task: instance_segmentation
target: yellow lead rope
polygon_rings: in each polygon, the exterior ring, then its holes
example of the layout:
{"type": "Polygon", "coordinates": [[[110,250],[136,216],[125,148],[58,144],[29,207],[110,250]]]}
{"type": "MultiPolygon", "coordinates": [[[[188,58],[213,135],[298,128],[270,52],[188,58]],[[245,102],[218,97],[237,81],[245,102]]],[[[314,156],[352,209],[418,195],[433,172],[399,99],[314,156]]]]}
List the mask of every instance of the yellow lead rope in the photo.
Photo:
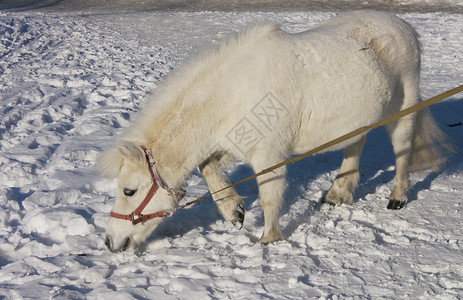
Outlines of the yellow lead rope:
{"type": "Polygon", "coordinates": [[[245,182],[270,172],[285,165],[299,161],[309,156],[331,147],[335,145],[359,135],[371,129],[377,128],[398,120],[398,119],[413,113],[445,99],[458,93],[463,91],[463,84],[457,87],[442,93],[408,108],[398,112],[378,122],[368,126],[361,127],[335,139],[297,156],[279,163],[261,171],[253,175],[231,184],[228,186],[213,192],[211,192],[203,196],[178,207],[176,208],[179,209],[186,207],[203,200],[208,197],[245,182]]]}

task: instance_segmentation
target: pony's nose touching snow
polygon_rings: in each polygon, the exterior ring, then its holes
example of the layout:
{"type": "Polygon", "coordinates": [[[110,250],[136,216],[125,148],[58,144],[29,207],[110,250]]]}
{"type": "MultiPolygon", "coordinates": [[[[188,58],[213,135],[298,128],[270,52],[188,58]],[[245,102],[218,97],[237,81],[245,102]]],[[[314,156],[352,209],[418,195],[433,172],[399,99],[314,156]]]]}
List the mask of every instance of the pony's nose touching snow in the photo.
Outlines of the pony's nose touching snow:
{"type": "MultiPolygon", "coordinates": [[[[117,252],[132,249],[149,235],[163,219],[174,211],[185,193],[182,189],[185,178],[198,166],[211,191],[218,191],[229,184],[220,169],[236,159],[249,163],[256,173],[280,162],[289,156],[307,151],[363,126],[375,123],[389,115],[420,102],[419,83],[421,50],[416,32],[404,21],[390,13],[367,11],[360,11],[333,18],[310,30],[295,34],[286,33],[273,24],[259,25],[229,39],[216,48],[207,51],[167,79],[115,145],[102,153],[96,162],[101,175],[117,179],[118,193],[107,226],[105,244],[110,251],[117,252]]],[[[444,136],[426,110],[398,119],[387,127],[396,157],[396,174],[388,208],[401,209],[407,201],[406,190],[410,186],[408,168],[438,167],[442,162],[439,143],[444,142],[444,136]]],[[[264,227],[260,242],[269,243],[283,239],[278,219],[279,210],[285,186],[286,167],[282,167],[257,178],[260,202],[264,212],[264,227]]],[[[345,149],[344,159],[337,177],[323,200],[331,204],[352,203],[354,190],[359,179],[358,165],[366,137],[366,132],[328,150],[345,149]]],[[[243,200],[232,187],[213,195],[213,199],[223,217],[239,229],[243,226],[244,217],[243,200]]]]}
{"type": "Polygon", "coordinates": [[[125,240],[119,247],[115,248],[111,238],[109,235],[106,235],[105,240],[105,244],[108,249],[112,252],[121,252],[126,251],[129,247],[131,243],[131,242],[130,238],[126,238],[125,240]]]}

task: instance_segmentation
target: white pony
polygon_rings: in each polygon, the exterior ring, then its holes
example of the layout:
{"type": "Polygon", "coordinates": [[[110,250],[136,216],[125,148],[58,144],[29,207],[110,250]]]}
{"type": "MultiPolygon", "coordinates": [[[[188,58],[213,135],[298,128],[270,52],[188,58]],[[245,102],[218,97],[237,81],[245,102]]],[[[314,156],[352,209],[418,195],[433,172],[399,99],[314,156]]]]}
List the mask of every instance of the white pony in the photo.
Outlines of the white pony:
{"type": "MultiPolygon", "coordinates": [[[[97,167],[103,176],[117,178],[118,194],[107,226],[105,243],[112,252],[128,250],[145,239],[162,220],[163,216],[176,207],[185,178],[198,166],[212,192],[228,185],[220,168],[236,158],[249,163],[256,172],[273,165],[292,155],[304,152],[360,127],[374,123],[385,117],[419,102],[420,48],[416,32],[404,21],[389,13],[369,11],[360,11],[333,18],[310,30],[296,34],[285,33],[275,25],[265,24],[251,28],[203,54],[169,78],[146,105],[115,146],[104,151],[97,160],[97,167]],[[152,157],[144,149],[153,151],[152,157]]],[[[443,136],[427,110],[403,118],[387,126],[396,159],[396,174],[388,208],[401,209],[407,200],[406,191],[410,186],[408,168],[440,167],[443,136]]],[[[334,205],[352,203],[354,190],[359,178],[358,165],[366,134],[344,142],[328,150],[346,148],[343,161],[336,179],[323,200],[334,205]]],[[[278,220],[278,213],[285,186],[285,166],[258,178],[259,199],[264,212],[265,223],[261,243],[269,243],[283,239],[278,220]]],[[[231,188],[217,194],[213,198],[224,218],[240,229],[244,220],[243,199],[231,188]]]]}

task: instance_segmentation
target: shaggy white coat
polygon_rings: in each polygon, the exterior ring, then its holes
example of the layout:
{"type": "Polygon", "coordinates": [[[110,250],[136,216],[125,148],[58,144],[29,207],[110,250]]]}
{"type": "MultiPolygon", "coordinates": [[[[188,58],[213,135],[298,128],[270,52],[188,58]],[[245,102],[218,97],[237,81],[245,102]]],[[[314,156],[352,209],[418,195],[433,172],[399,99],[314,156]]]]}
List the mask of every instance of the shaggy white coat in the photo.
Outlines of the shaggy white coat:
{"type": "MultiPolygon", "coordinates": [[[[110,177],[118,177],[118,195],[113,210],[119,213],[130,214],[141,202],[152,182],[140,144],[152,149],[162,178],[170,187],[179,188],[190,173],[199,166],[212,192],[228,184],[219,168],[231,160],[238,159],[248,162],[256,172],[275,164],[294,154],[302,153],[360,127],[374,123],[393,113],[419,102],[420,48],[416,32],[405,22],[392,14],[372,11],[361,11],[334,18],[310,30],[296,34],[286,33],[273,24],[259,25],[231,38],[198,57],[169,77],[146,104],[116,145],[102,153],[97,163],[101,174],[110,177]],[[124,187],[138,191],[129,198],[123,194],[124,187]]],[[[426,110],[418,114],[406,117],[387,127],[397,157],[394,189],[391,195],[392,208],[400,208],[406,200],[405,190],[409,187],[408,173],[409,161],[416,167],[437,167],[441,159],[437,140],[442,142],[442,134],[426,110]]],[[[264,210],[265,224],[261,241],[266,244],[283,238],[278,221],[278,212],[285,185],[285,167],[258,178],[260,201],[264,210]]],[[[358,180],[358,163],[366,136],[358,136],[329,150],[347,148],[340,172],[324,200],[332,204],[351,203],[353,192],[358,180]]],[[[134,226],[128,221],[111,218],[107,226],[108,246],[113,252],[144,240],[161,220],[151,220],[134,226]]],[[[243,220],[242,200],[232,188],[213,197],[223,216],[240,227],[243,220]]],[[[161,189],[146,208],[146,213],[172,208],[176,203],[161,189]]]]}

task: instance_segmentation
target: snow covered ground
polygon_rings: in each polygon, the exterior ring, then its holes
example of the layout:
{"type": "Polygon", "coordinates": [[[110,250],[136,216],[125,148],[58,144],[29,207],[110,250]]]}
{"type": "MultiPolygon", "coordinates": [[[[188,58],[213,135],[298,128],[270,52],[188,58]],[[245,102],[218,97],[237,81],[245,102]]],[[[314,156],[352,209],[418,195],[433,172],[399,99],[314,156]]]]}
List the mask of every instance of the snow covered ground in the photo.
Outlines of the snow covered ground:
{"type": "MultiPolygon", "coordinates": [[[[463,123],[463,95],[458,95],[432,107],[432,112],[459,152],[441,172],[414,174],[407,207],[399,212],[386,210],[394,172],[392,152],[383,129],[370,133],[361,163],[361,180],[354,205],[333,208],[320,204],[319,200],[335,178],[342,156],[341,152],[317,155],[289,167],[288,184],[280,219],[287,240],[266,246],[256,243],[263,227],[263,216],[258,202],[256,182],[245,183],[236,190],[246,198],[245,207],[247,213],[243,229],[239,231],[221,218],[211,200],[179,212],[164,222],[145,243],[134,252],[113,254],[104,247],[104,231],[115,194],[115,182],[98,178],[93,168],[96,154],[128,125],[131,117],[166,74],[178,65],[190,54],[234,31],[263,20],[274,20],[282,23],[284,29],[293,32],[304,30],[336,14],[332,12],[113,12],[109,13],[25,11],[21,12],[0,11],[0,298],[107,299],[300,299],[309,297],[331,299],[385,298],[460,299],[463,294],[463,126],[449,126],[463,123]]],[[[436,12],[400,14],[420,32],[423,49],[422,94],[426,98],[463,83],[463,15],[436,12]]],[[[187,201],[204,194],[208,187],[196,171],[187,181],[187,201]]],[[[239,163],[228,172],[233,182],[249,175],[251,169],[239,163]]]]}
{"type": "Polygon", "coordinates": [[[327,11],[353,9],[370,9],[391,10],[405,12],[428,12],[443,11],[455,13],[463,13],[463,0],[309,0],[196,0],[118,0],[2,0],[0,3],[0,8],[6,8],[18,10],[31,9],[44,9],[57,11],[80,10],[85,10],[102,12],[137,11],[168,10],[209,11],[300,11],[311,11],[318,10],[327,11]]]}

